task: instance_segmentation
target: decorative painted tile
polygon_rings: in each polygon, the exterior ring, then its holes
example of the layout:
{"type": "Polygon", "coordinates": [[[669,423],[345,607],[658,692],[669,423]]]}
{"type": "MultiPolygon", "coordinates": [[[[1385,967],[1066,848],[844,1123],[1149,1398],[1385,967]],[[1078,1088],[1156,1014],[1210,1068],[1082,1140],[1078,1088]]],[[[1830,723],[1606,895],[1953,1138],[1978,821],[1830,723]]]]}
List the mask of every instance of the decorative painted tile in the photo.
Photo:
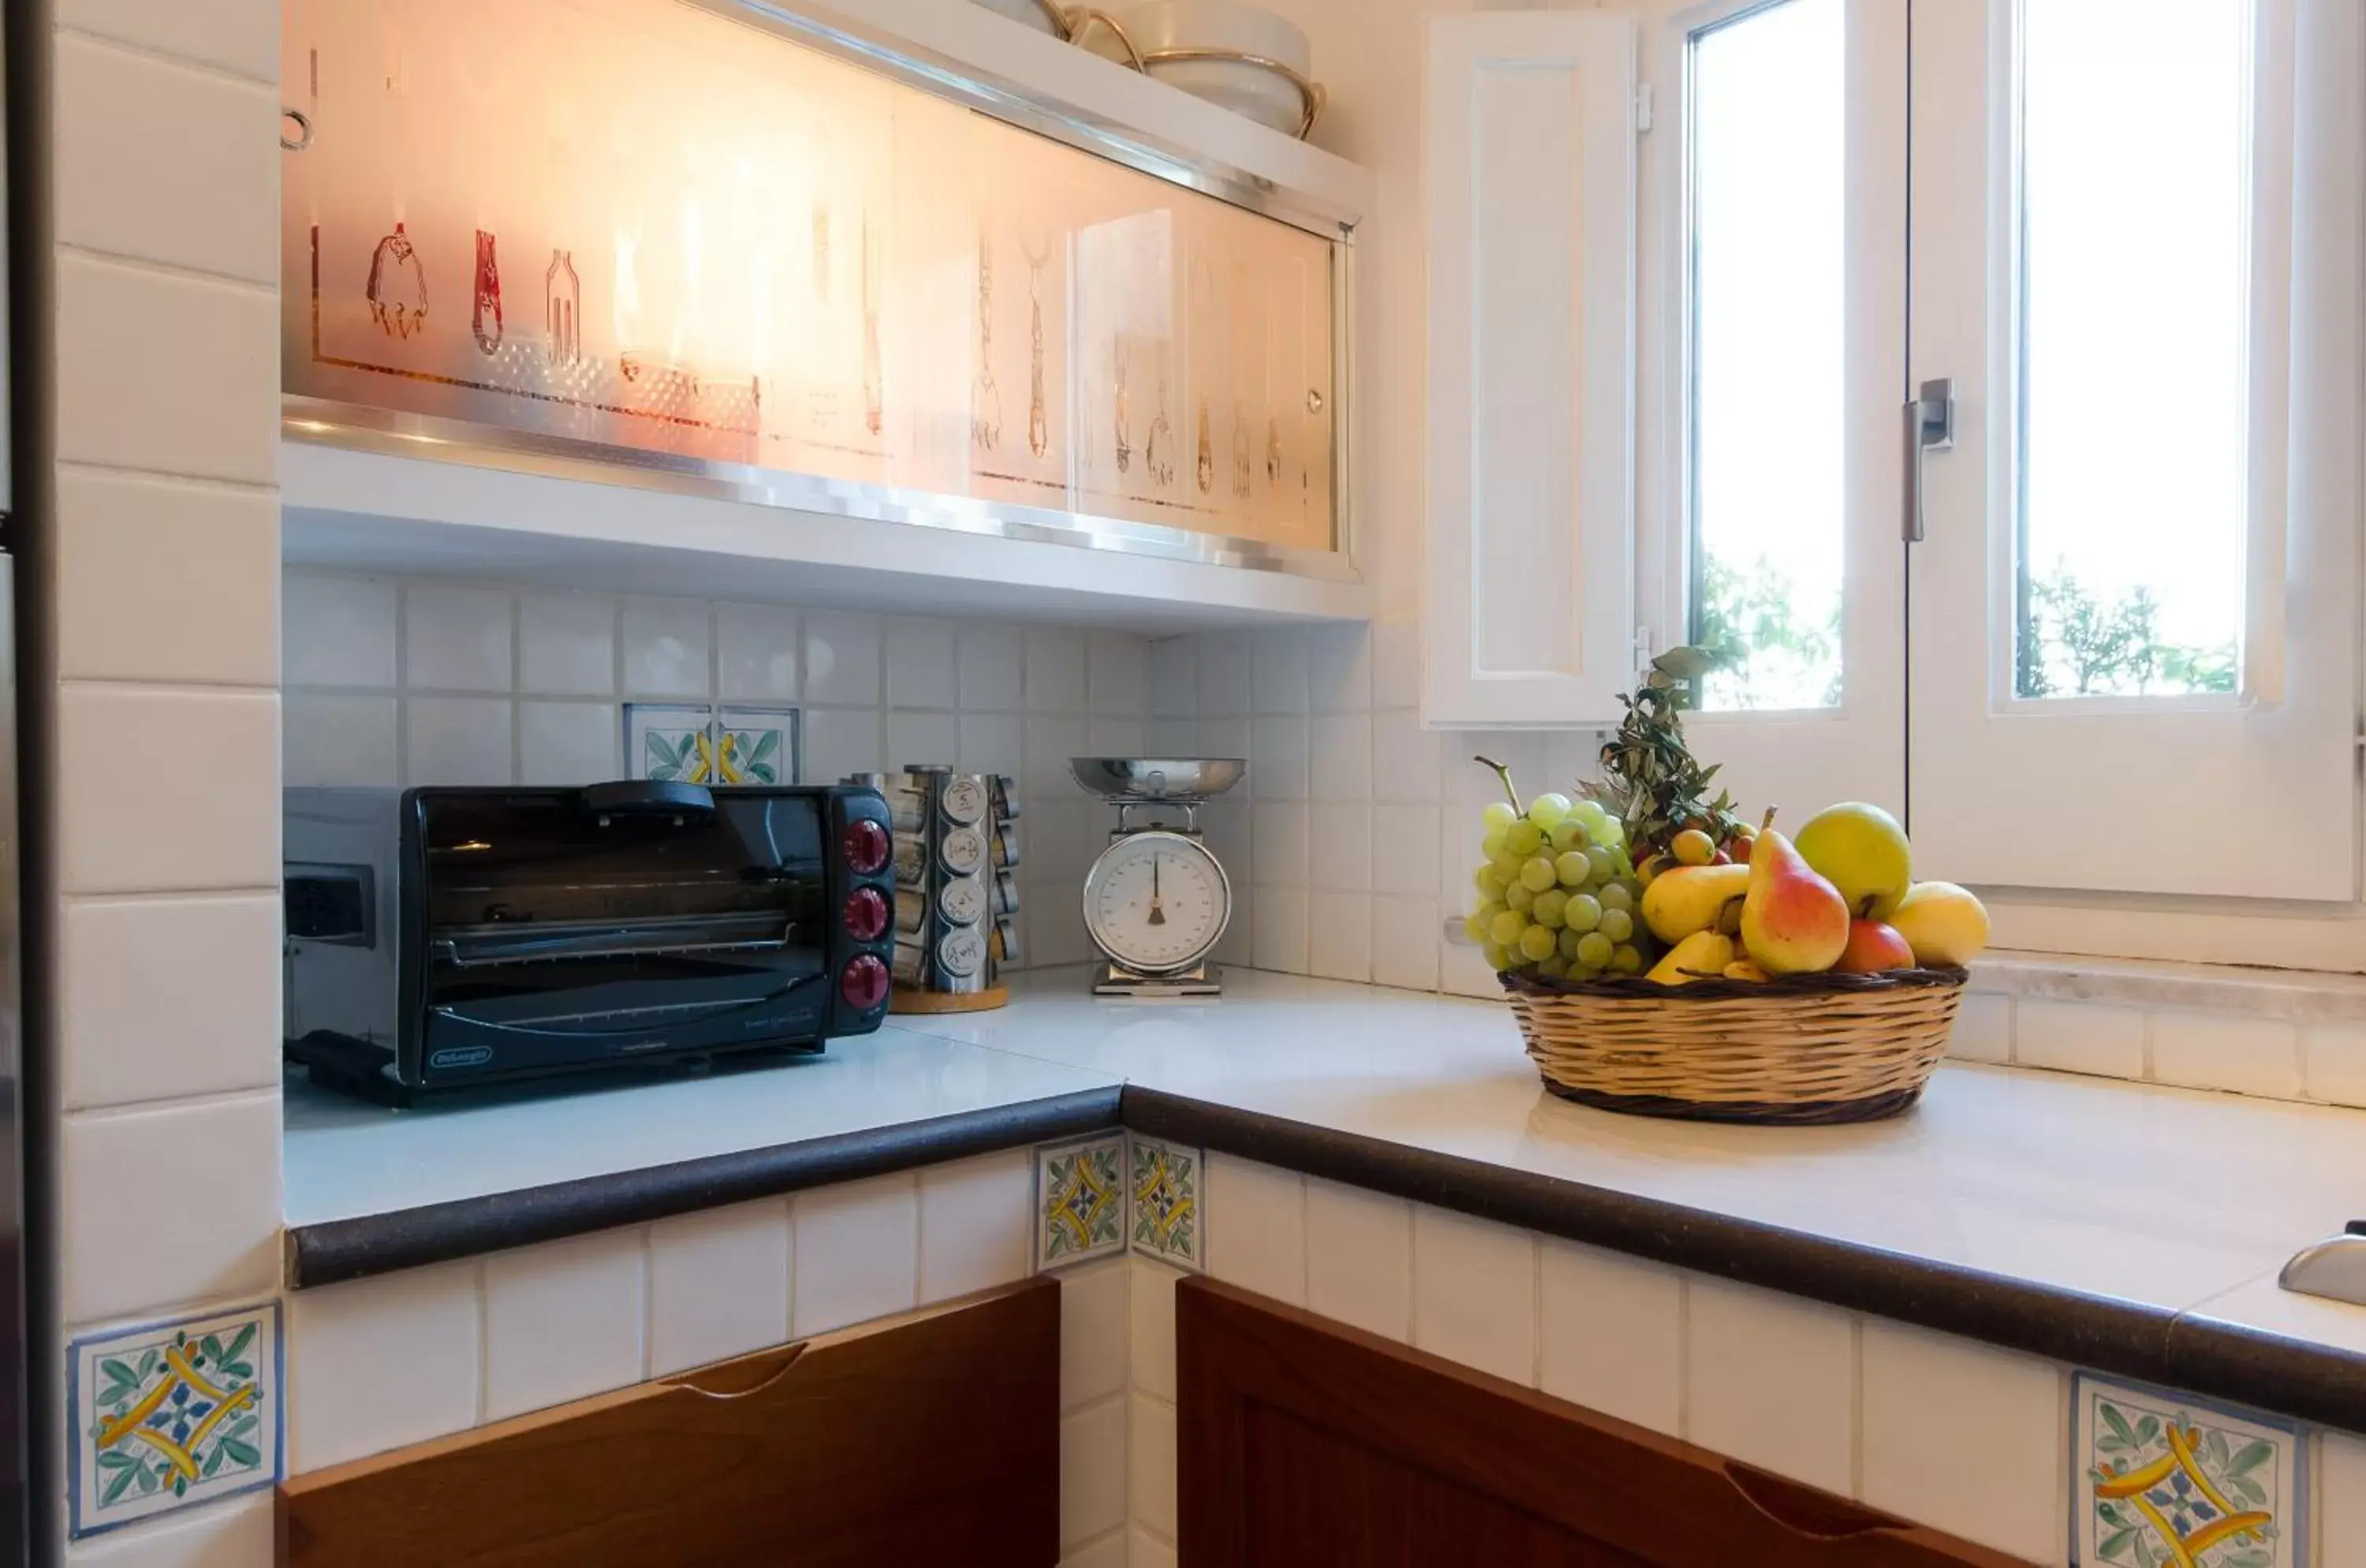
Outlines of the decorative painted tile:
{"type": "Polygon", "coordinates": [[[2306,1445],[2299,1427],[2276,1417],[2167,1391],[2079,1373],[2073,1382],[2071,1562],[2079,1568],[2304,1568],[2308,1550],[2306,1445]]]}
{"type": "Polygon", "coordinates": [[[631,778],[700,783],[710,783],[714,761],[713,709],[704,705],[627,704],[624,705],[626,774],[631,778]]]}
{"type": "Polygon", "coordinates": [[[799,781],[798,709],[732,706],[720,707],[715,723],[715,752],[723,784],[768,784],[794,783],[799,781]]]}
{"type": "Polygon", "coordinates": [[[1036,1261],[1039,1269],[1053,1268],[1122,1252],[1125,1247],[1124,1134],[1114,1132],[1066,1144],[1039,1146],[1036,1152],[1036,1261]]]}
{"type": "Polygon", "coordinates": [[[284,1471],[281,1414],[284,1382],[280,1306],[275,1301],[225,1313],[76,1338],[69,1351],[69,1408],[75,1430],[70,1448],[72,1534],[79,1539],[173,1509],[276,1483],[284,1471]]]}
{"type": "Polygon", "coordinates": [[[1129,1198],[1131,1209],[1130,1246],[1132,1251],[1144,1252],[1195,1271],[1203,1268],[1201,1163],[1200,1149],[1129,1134],[1129,1198]]]}

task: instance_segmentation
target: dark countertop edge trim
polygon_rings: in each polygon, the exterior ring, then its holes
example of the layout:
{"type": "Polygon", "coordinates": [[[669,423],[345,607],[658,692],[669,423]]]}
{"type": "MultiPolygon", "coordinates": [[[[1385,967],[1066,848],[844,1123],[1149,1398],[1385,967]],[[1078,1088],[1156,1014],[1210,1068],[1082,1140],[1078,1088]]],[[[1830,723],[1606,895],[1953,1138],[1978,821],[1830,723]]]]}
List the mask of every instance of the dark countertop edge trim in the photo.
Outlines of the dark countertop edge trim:
{"type": "Polygon", "coordinates": [[[918,1121],[560,1182],[517,1191],[449,1201],[381,1214],[292,1226],[284,1235],[287,1289],[302,1290],[490,1253],[1098,1131],[1118,1125],[1120,1089],[1114,1085],[918,1121]]]}
{"type": "Polygon", "coordinates": [[[1122,1093],[1121,1118],[1129,1129],[1312,1176],[2116,1376],[2141,1380],[2358,1432],[2366,1432],[2366,1357],[2175,1311],[2028,1281],[1628,1193],[1128,1085],[1122,1093]]]}

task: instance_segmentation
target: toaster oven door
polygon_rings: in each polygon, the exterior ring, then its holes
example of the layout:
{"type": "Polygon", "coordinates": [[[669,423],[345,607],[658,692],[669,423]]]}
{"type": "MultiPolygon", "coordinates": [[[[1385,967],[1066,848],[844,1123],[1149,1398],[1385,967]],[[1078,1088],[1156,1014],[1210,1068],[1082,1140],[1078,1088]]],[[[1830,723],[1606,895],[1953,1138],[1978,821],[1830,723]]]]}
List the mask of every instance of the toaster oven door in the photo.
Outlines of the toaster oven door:
{"type": "Polygon", "coordinates": [[[828,1016],[824,848],[819,799],[803,793],[716,792],[713,810],[593,810],[576,791],[421,796],[422,919],[405,923],[426,938],[419,960],[418,1082],[450,1082],[651,1056],[809,1043],[820,1035],[828,1016]]]}

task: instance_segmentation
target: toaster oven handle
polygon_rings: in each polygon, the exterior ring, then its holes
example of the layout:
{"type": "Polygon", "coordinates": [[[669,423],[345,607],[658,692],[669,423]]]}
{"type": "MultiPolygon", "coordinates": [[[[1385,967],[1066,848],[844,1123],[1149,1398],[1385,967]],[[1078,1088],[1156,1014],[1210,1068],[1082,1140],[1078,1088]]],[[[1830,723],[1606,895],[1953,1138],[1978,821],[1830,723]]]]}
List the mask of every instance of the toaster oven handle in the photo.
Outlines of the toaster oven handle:
{"type": "Polygon", "coordinates": [[[711,814],[715,807],[711,791],[703,785],[671,781],[643,780],[609,782],[585,786],[580,794],[586,811],[603,816],[711,814]]]}

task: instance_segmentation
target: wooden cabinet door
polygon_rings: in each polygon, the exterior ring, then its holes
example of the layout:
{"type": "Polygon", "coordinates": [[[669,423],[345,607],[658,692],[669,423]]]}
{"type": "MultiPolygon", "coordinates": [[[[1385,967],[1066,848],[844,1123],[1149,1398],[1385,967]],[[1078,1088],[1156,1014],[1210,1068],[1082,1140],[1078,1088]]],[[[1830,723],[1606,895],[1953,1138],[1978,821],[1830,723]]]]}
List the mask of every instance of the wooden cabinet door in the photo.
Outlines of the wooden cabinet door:
{"type": "Polygon", "coordinates": [[[967,1568],[1053,1568],[1058,1555],[1059,1286],[1042,1277],[971,1301],[818,1338],[290,1480],[279,1492],[280,1562],[291,1568],[715,1568],[727,1564],[794,1563],[799,1568],[881,1568],[893,1564],[963,1563],[967,1568]]]}
{"type": "Polygon", "coordinates": [[[1966,1564],[2002,1568],[2018,1561],[1721,1459],[1693,1447],[1213,1281],[1193,1279],[1177,1288],[1179,1544],[1185,1568],[1933,1568],[1966,1564]]]}

